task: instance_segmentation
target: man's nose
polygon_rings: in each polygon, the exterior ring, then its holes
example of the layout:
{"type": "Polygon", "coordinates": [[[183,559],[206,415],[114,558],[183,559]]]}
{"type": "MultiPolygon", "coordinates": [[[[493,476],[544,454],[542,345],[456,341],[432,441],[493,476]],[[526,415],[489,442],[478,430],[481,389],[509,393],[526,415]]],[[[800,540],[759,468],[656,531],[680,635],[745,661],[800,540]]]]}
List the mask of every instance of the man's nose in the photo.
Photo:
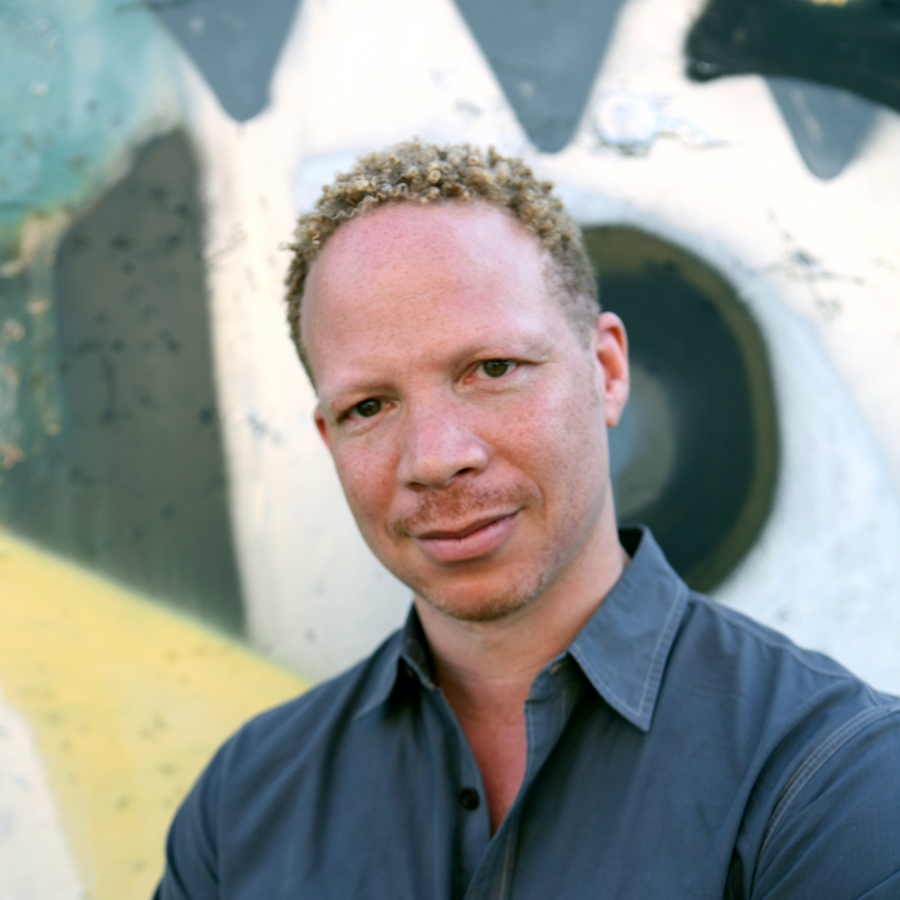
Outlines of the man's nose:
{"type": "Polygon", "coordinates": [[[456,478],[465,474],[477,474],[487,466],[490,456],[489,448],[486,442],[473,431],[465,410],[450,402],[431,405],[417,404],[406,411],[406,420],[403,432],[404,445],[398,469],[398,476],[402,483],[414,489],[418,487],[439,488],[446,487],[456,478]]]}

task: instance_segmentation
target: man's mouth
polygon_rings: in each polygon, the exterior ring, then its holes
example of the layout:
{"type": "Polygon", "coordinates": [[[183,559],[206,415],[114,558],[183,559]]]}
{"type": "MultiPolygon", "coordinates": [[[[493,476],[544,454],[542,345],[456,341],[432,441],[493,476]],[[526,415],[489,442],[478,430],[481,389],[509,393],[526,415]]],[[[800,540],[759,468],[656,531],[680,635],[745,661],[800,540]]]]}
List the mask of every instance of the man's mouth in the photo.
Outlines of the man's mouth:
{"type": "Polygon", "coordinates": [[[486,556],[498,549],[506,540],[515,527],[519,510],[510,513],[483,517],[456,528],[440,529],[431,529],[411,535],[424,553],[438,563],[451,563],[472,560],[486,556]]]}

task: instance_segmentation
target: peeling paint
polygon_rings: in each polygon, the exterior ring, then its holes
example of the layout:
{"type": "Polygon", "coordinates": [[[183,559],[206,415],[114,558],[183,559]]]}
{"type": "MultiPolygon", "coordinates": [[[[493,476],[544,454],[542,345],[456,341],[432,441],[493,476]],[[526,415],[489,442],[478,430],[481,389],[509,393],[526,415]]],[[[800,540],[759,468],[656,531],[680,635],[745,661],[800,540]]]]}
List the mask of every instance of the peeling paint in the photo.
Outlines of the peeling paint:
{"type": "Polygon", "coordinates": [[[785,251],[775,262],[761,267],[760,272],[777,272],[793,282],[804,284],[808,289],[815,307],[825,321],[830,322],[843,311],[843,302],[841,298],[841,285],[865,285],[865,279],[861,276],[836,272],[827,263],[799,244],[791,232],[779,225],[774,211],[768,210],[768,217],[776,226],[785,251]]]}
{"type": "Polygon", "coordinates": [[[725,146],[728,142],[711,134],[706,129],[694,122],[668,113],[667,108],[671,98],[661,95],[647,94],[621,89],[603,92],[590,111],[589,119],[599,147],[610,148],[627,157],[646,157],[660,139],[675,139],[687,147],[705,149],[725,146]]]}

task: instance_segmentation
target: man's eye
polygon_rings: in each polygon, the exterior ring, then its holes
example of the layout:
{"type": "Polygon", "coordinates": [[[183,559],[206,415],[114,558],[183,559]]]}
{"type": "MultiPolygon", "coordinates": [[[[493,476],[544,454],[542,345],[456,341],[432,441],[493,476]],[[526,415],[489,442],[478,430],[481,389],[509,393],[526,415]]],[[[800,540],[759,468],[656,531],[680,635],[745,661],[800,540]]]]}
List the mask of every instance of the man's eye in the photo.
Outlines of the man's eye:
{"type": "Polygon", "coordinates": [[[377,414],[382,409],[382,404],[380,400],[370,398],[360,402],[353,407],[353,412],[362,417],[371,417],[377,414]]]}
{"type": "Polygon", "coordinates": [[[481,366],[485,374],[490,378],[498,378],[508,373],[513,368],[514,364],[511,360],[503,359],[493,359],[482,362],[481,366]]]}

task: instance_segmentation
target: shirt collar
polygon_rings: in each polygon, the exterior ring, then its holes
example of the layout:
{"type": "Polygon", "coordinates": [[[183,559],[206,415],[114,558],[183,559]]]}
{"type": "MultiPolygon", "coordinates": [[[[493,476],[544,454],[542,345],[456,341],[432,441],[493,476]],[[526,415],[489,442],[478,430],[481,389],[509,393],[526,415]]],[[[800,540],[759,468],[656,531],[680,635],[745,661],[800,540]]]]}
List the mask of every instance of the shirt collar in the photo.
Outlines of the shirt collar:
{"type": "Polygon", "coordinates": [[[405,674],[414,677],[428,690],[435,690],[430,650],[414,605],[410,609],[404,628],[389,638],[373,671],[372,687],[353,719],[360,719],[386,702],[405,674]]]}
{"type": "MultiPolygon", "coordinates": [[[[685,609],[689,589],[670,566],[649,530],[643,526],[620,530],[620,539],[631,555],[631,561],[613,588],[570,645],[567,652],[578,664],[587,679],[606,702],[630,722],[645,732],[649,729],[667,659],[685,609]]],[[[428,690],[435,690],[430,651],[414,605],[404,627],[387,642],[373,672],[372,687],[355,718],[361,718],[387,701],[405,673],[415,678],[428,690]]]]}
{"type": "Polygon", "coordinates": [[[685,611],[689,589],[669,565],[648,528],[639,526],[620,530],[620,539],[631,555],[631,560],[620,578],[569,647],[568,652],[577,662],[595,690],[619,713],[642,731],[649,730],[667,659],[685,611]]]}

